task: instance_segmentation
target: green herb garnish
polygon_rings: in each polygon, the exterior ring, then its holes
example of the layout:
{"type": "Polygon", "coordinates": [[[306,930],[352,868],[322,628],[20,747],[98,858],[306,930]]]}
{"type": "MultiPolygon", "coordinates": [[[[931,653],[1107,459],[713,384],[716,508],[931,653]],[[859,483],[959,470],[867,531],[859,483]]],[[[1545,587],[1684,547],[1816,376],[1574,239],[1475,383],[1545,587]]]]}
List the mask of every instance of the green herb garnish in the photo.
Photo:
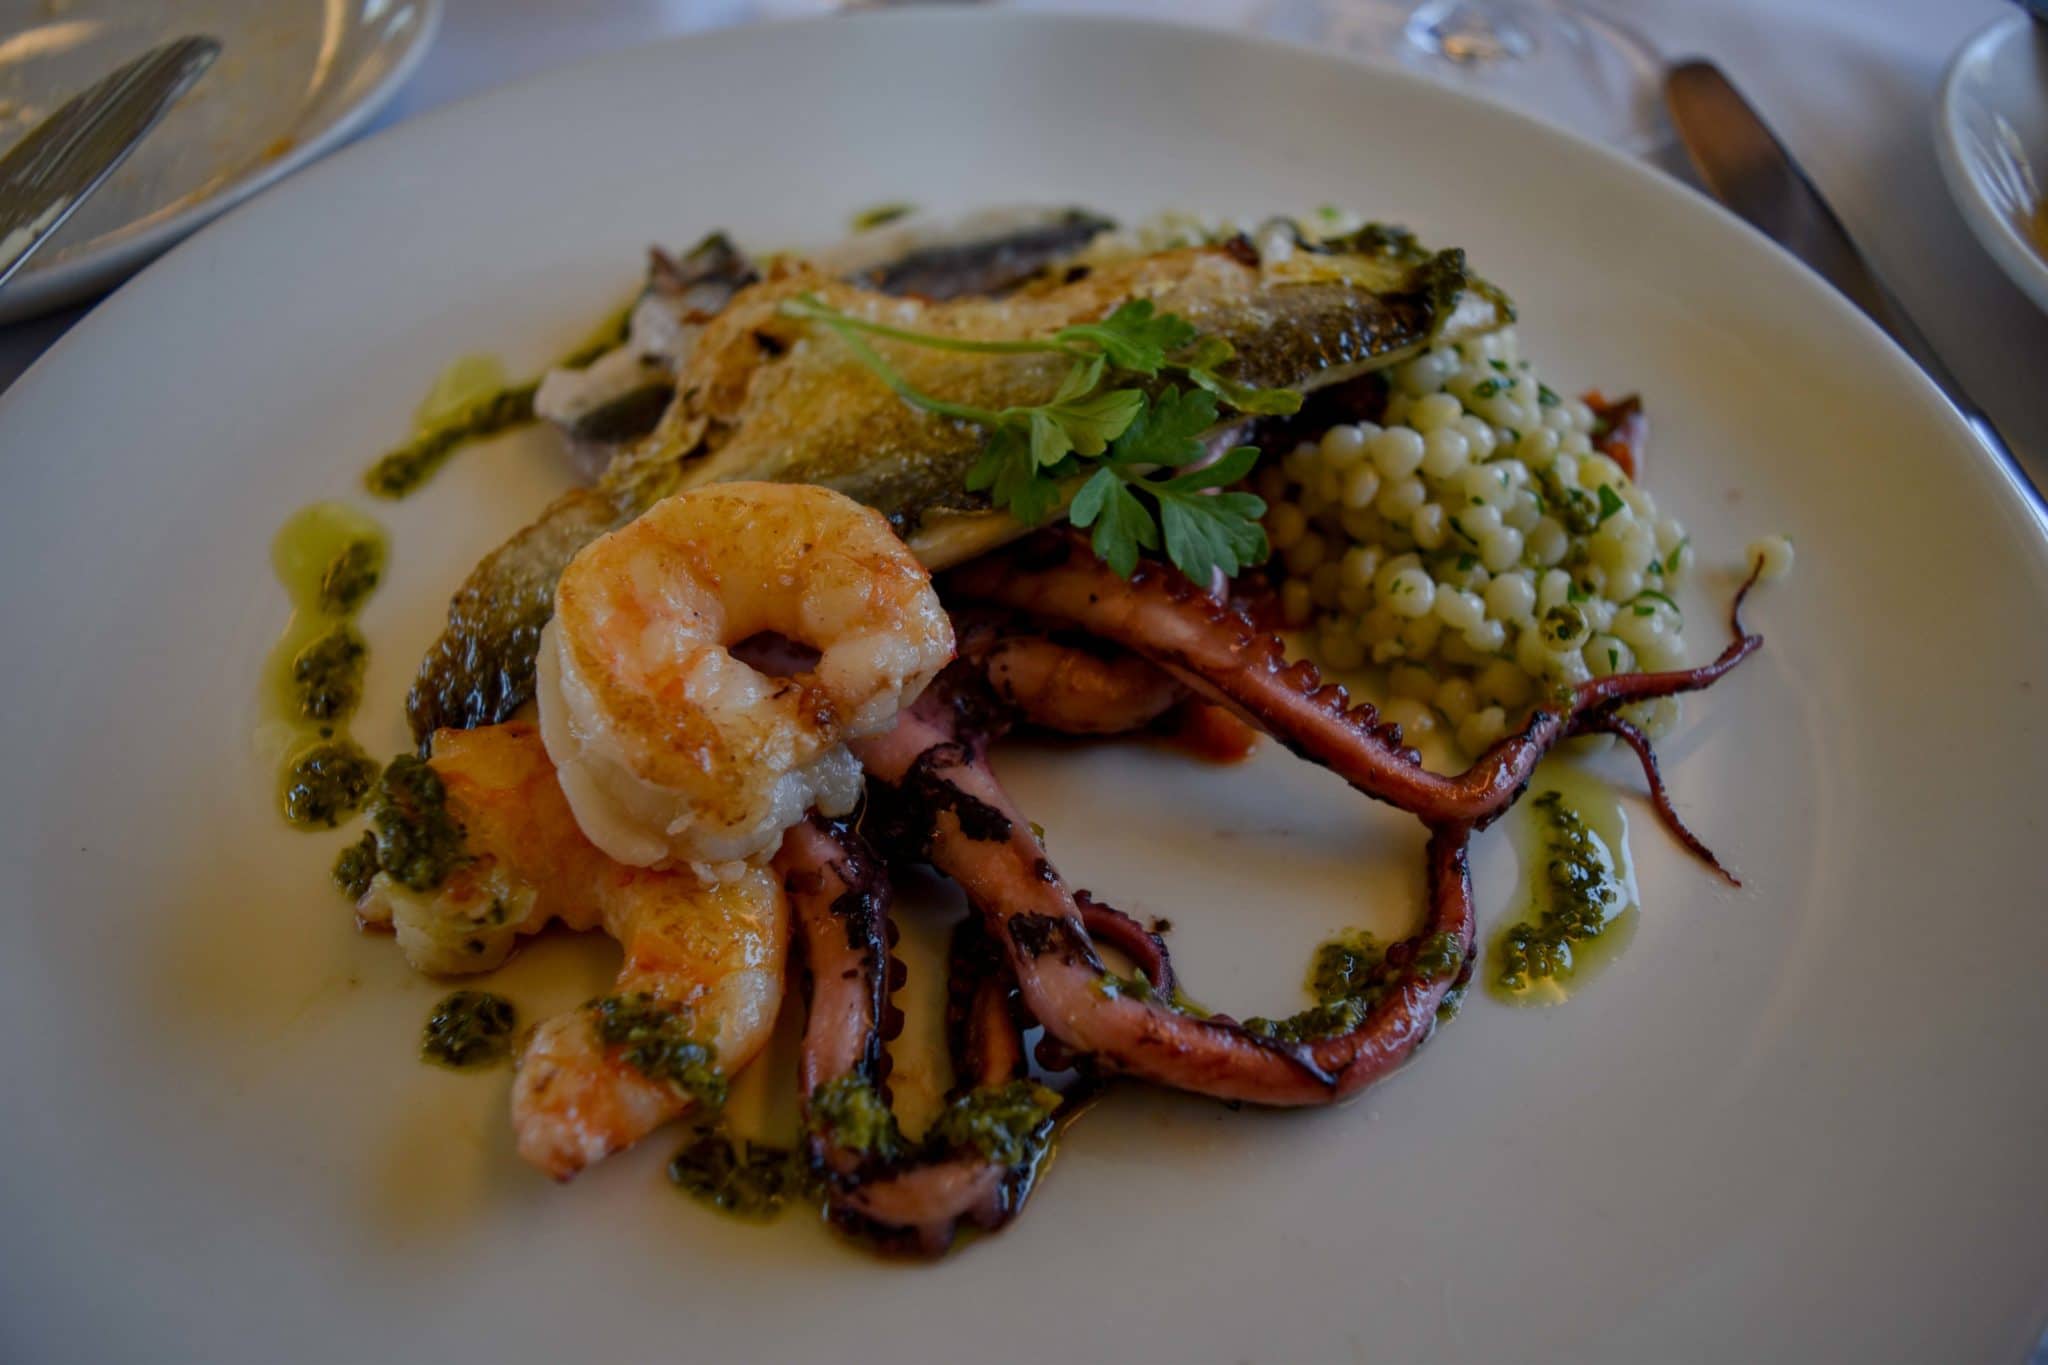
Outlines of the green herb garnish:
{"type": "Polygon", "coordinates": [[[879,204],[859,211],[852,215],[850,222],[851,230],[855,233],[867,232],[906,217],[914,212],[914,206],[906,202],[897,201],[879,204]]]}
{"type": "Polygon", "coordinates": [[[1218,422],[1219,404],[1256,415],[1298,411],[1302,396],[1290,390],[1254,388],[1226,378],[1219,371],[1235,354],[1230,344],[1141,299],[1126,302],[1100,321],[1068,326],[1043,339],[981,341],[922,333],[860,319],[807,294],[782,303],[782,314],[826,327],[905,402],[925,412],[975,424],[989,434],[965,484],[1028,525],[1042,524],[1071,496],[1071,520],[1092,532],[1095,552],[1125,577],[1134,571],[1139,550],[1160,550],[1186,576],[1204,584],[1218,570],[1229,576],[1267,557],[1263,500],[1249,493],[1217,491],[1246,477],[1258,457],[1254,447],[1236,447],[1205,468],[1189,469],[1205,455],[1199,437],[1218,422]],[[1041,404],[991,409],[952,401],[918,390],[866,340],[870,337],[975,355],[1062,355],[1071,363],[1053,397],[1041,404]],[[1167,383],[1155,392],[1124,381],[1177,375],[1188,387],[1167,383]]]}

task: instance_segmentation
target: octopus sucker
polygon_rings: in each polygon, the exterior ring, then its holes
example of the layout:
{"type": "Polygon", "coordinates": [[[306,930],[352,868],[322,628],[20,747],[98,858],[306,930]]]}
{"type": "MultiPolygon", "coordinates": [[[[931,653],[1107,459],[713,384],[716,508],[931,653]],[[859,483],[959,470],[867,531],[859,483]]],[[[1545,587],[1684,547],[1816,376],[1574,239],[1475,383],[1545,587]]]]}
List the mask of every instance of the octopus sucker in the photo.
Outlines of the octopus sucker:
{"type": "MultiPolygon", "coordinates": [[[[1045,1135],[1029,1134],[1020,1160],[1005,1160],[959,1145],[928,1141],[921,1147],[905,1142],[888,1107],[883,1048],[888,971],[884,929],[889,903],[888,883],[875,855],[849,824],[813,818],[789,833],[775,860],[790,896],[808,966],[809,998],[799,1069],[808,1161],[824,1188],[826,1217],[841,1230],[890,1252],[931,1256],[947,1250],[963,1224],[993,1230],[1013,1217],[1028,1196],[1045,1135]]],[[[1026,1074],[1022,1036],[1012,1001],[1014,987],[970,934],[957,936],[950,957],[949,1035],[960,1097],[1018,1084],[1026,1074]]]]}

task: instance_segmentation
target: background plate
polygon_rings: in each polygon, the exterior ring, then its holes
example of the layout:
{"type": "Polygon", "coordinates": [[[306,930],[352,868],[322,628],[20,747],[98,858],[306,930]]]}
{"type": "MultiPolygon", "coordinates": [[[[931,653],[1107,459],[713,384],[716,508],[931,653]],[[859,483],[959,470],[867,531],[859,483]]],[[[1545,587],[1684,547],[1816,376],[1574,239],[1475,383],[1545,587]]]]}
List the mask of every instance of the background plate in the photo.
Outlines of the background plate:
{"type": "Polygon", "coordinates": [[[2044,199],[2043,181],[2048,175],[2048,29],[2025,14],[2003,18],[1968,42],[1949,64],[1935,108],[1935,148],[1947,185],[1971,230],[2008,276],[2039,306],[2048,311],[2048,199],[2044,199]]]}
{"type": "MultiPolygon", "coordinates": [[[[742,30],[604,59],[405,125],[314,170],[197,236],[82,323],[0,402],[0,640],[0,857],[15,890],[0,927],[0,1018],[11,1119],[0,1131],[0,1355],[30,1358],[1025,1360],[2017,1358],[2048,1307],[2048,1091],[2040,774],[2048,765],[2048,556],[2028,505],[1877,331],[1757,236],[1647,169],[1416,80],[1207,32],[1012,14],[923,14],[742,30]],[[1797,537],[1799,570],[1755,603],[1765,654],[1698,702],[1666,755],[1681,806],[1748,882],[1730,893],[1637,822],[1645,916],[1630,952],[1565,1008],[1521,1013],[1476,996],[1414,1066],[1341,1112],[1283,1116],[1120,1092],[1082,1122],[1021,1223],[931,1269],[879,1264],[801,1223],[735,1227],[665,1187],[661,1139],[560,1189],[518,1165],[504,1118],[505,1073],[454,1077],[411,1059],[436,984],[411,976],[388,940],[358,938],[323,875],[340,838],[290,834],[271,814],[272,760],[253,739],[257,670],[286,613],[266,545],[292,508],[346,491],[448,358],[499,344],[516,371],[558,352],[635,282],[643,245],[727,226],[755,244],[829,238],[855,208],[901,198],[941,211],[1023,198],[1250,213],[1350,202],[1460,245],[1521,304],[1524,338],[1553,384],[1645,393],[1657,424],[1647,477],[1691,529],[1705,570],[1686,604],[1705,652],[1746,540],[1774,529],[1797,537]]],[[[1006,752],[1002,766],[1069,876],[1138,914],[1168,914],[1191,989],[1239,1013],[1289,1009],[1309,946],[1343,924],[1398,925],[1417,904],[1419,829],[1269,748],[1250,769],[1211,769],[1138,747],[1006,752]]],[[[363,619],[374,650],[366,741],[398,748],[397,698],[453,584],[565,477],[535,433],[463,456],[429,491],[388,510],[394,571],[363,619]]],[[[550,939],[515,962],[502,986],[531,1013],[595,993],[613,965],[602,945],[550,939]]],[[[1496,924],[1521,884],[1505,836],[1478,843],[1482,908],[1496,924]]]]}
{"type": "Polygon", "coordinates": [[[0,294],[0,324],[32,316],[102,289],[224,210],[343,142],[396,92],[427,50],[440,19],[440,0],[63,0],[0,0],[0,149],[13,143],[78,91],[154,45],[188,34],[211,34],[223,42],[220,58],[126,162],[0,294]]]}

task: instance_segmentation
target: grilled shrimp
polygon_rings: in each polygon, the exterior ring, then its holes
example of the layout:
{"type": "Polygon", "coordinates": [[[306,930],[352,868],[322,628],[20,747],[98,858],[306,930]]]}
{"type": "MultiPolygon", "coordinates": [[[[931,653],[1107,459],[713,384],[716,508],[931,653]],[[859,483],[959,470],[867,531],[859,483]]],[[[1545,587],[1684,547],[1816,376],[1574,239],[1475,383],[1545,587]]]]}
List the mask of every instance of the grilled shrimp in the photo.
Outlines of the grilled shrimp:
{"type": "Polygon", "coordinates": [[[441,974],[487,970],[502,962],[516,940],[558,920],[579,931],[602,926],[626,953],[614,995],[540,1023],[523,1049],[513,1093],[513,1118],[521,1156],[560,1180],[682,1114],[765,1047],[781,1002],[789,930],[785,898],[776,877],[756,867],[720,883],[703,882],[687,870],[655,871],[622,865],[601,852],[579,830],[534,726],[512,722],[478,730],[437,732],[431,766],[443,785],[448,812],[462,829],[464,861],[431,893],[412,893],[380,872],[359,908],[365,923],[391,923],[414,967],[441,974]]]}
{"type": "Polygon", "coordinates": [[[565,570],[556,591],[556,614],[541,636],[538,689],[542,735],[577,823],[599,848],[622,863],[644,867],[695,864],[707,876],[737,875],[743,860],[774,852],[785,830],[814,807],[828,816],[849,812],[860,791],[860,770],[845,743],[886,730],[954,654],[953,631],[927,574],[879,513],[817,485],[740,483],[712,486],[665,499],[636,521],[590,544],[565,570]],[[765,675],[734,653],[734,647],[771,635],[817,656],[809,666],[786,676],[765,675]]]}

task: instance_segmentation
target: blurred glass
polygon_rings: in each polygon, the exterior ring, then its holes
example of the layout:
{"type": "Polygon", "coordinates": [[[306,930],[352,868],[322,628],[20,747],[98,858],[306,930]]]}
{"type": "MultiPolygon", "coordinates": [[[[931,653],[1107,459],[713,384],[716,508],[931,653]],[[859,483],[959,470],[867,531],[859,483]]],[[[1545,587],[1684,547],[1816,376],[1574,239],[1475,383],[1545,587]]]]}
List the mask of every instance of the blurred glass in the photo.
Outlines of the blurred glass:
{"type": "Polygon", "coordinates": [[[1585,136],[1642,155],[1652,152],[1669,137],[1660,102],[1661,59],[1647,43],[1624,26],[1571,0],[1271,0],[1254,21],[1265,31],[1328,50],[1391,61],[1519,108],[1585,136]]]}

